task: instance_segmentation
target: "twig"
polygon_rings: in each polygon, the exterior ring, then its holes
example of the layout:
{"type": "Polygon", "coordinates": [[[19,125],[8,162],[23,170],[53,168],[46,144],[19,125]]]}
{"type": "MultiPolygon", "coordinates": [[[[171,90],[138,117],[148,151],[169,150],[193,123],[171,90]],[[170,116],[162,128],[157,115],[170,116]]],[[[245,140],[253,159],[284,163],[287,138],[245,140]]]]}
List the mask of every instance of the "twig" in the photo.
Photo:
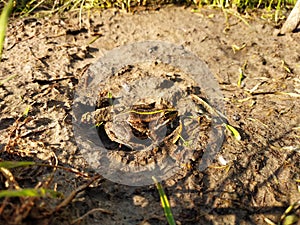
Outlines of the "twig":
{"type": "Polygon", "coordinates": [[[113,212],[112,211],[101,208],[95,208],[91,210],[86,213],[82,216],[72,221],[71,224],[75,224],[80,222],[86,217],[91,214],[95,212],[100,212],[108,214],[113,214],[113,212]]]}
{"type": "Polygon", "coordinates": [[[69,204],[76,196],[79,193],[85,189],[95,181],[100,178],[102,178],[102,176],[101,175],[97,175],[94,177],[85,184],[82,185],[77,188],[76,190],[72,191],[70,195],[66,198],[49,213],[49,215],[51,215],[56,212],[58,211],[69,204]]]}

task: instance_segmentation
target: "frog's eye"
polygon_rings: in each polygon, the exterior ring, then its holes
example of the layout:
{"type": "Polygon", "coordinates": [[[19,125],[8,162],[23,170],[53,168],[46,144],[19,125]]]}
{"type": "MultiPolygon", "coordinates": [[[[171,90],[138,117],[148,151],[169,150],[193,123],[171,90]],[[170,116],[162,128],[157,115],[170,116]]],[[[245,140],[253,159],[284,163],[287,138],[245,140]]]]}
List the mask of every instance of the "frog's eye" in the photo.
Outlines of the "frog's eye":
{"type": "Polygon", "coordinates": [[[175,111],[168,111],[165,113],[165,117],[168,118],[172,117],[172,118],[177,116],[178,115],[178,111],[174,110],[175,111]]]}

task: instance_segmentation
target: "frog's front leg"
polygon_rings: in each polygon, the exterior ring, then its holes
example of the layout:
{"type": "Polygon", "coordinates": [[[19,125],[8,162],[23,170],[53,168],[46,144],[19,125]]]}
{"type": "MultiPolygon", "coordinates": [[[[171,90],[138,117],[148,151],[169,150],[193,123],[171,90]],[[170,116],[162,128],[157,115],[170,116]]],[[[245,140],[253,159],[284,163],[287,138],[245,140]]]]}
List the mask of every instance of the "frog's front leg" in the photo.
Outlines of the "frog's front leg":
{"type": "Polygon", "coordinates": [[[81,122],[84,123],[88,123],[99,124],[106,121],[109,121],[111,117],[108,110],[109,109],[103,108],[99,109],[94,110],[96,111],[88,112],[84,113],[81,117],[81,122]]]}
{"type": "Polygon", "coordinates": [[[121,144],[122,145],[124,145],[132,149],[134,148],[129,144],[131,137],[131,129],[129,125],[125,122],[112,122],[108,121],[110,122],[106,122],[104,126],[105,130],[105,131],[110,139],[110,140],[121,144]]]}

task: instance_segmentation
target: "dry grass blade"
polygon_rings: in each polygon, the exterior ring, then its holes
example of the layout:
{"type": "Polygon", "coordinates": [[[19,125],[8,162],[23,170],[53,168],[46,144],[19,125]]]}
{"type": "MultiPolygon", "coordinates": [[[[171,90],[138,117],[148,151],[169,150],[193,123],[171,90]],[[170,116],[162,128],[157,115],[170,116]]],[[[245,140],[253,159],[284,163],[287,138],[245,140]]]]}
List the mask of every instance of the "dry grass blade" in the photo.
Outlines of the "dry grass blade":
{"type": "Polygon", "coordinates": [[[247,20],[242,17],[238,12],[230,9],[223,9],[225,13],[226,13],[230,14],[236,17],[242,21],[246,26],[250,27],[250,25],[247,21],[247,20]]]}
{"type": "Polygon", "coordinates": [[[13,188],[18,190],[21,189],[19,185],[15,179],[13,175],[10,171],[10,170],[7,169],[3,167],[0,167],[0,171],[6,179],[7,180],[7,184],[8,184],[10,188],[13,188]]]}
{"type": "Polygon", "coordinates": [[[215,116],[219,116],[224,122],[228,120],[227,119],[225,115],[221,112],[215,109],[211,106],[205,101],[203,99],[196,95],[192,94],[191,97],[194,100],[200,104],[205,108],[206,111],[215,116]]]}
{"type": "MultiPolygon", "coordinates": [[[[4,85],[4,83],[5,83],[12,79],[16,77],[18,75],[11,75],[13,76],[9,76],[9,77],[4,79],[0,81],[0,86],[4,85]]],[[[1,59],[1,50],[0,52],[0,61],[1,59]]],[[[1,26],[0,28],[1,30],[1,26]]]]}
{"type": "Polygon", "coordinates": [[[77,194],[84,190],[88,187],[95,181],[103,177],[101,175],[97,175],[93,177],[92,177],[87,183],[80,186],[75,190],[71,192],[69,196],[68,196],[58,205],[50,212],[50,215],[58,211],[62,208],[66,206],[75,198],[77,194]]]}

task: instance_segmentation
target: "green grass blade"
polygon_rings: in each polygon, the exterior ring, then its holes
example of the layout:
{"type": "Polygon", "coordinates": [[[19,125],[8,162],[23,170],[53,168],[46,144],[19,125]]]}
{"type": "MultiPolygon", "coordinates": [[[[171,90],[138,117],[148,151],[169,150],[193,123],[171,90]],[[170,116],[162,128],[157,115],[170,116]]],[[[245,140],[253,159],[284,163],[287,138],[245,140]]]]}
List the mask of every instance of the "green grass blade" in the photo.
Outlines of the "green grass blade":
{"type": "Polygon", "coordinates": [[[244,78],[244,73],[242,69],[243,68],[239,68],[239,76],[237,84],[238,87],[240,88],[242,84],[242,82],[244,78]]]}
{"type": "Polygon", "coordinates": [[[131,110],[128,112],[133,113],[140,115],[152,115],[164,112],[172,112],[177,111],[173,108],[169,108],[171,109],[161,109],[150,111],[143,111],[131,110]]]}
{"type": "Polygon", "coordinates": [[[51,197],[56,198],[61,196],[61,194],[55,191],[43,188],[37,189],[27,188],[29,189],[11,190],[4,190],[0,191],[0,198],[9,197],[45,197],[46,195],[51,197]]]}
{"type": "Polygon", "coordinates": [[[33,6],[29,8],[29,9],[25,14],[25,16],[27,16],[37,8],[45,2],[45,0],[41,0],[43,1],[33,1],[28,4],[33,6]],[[37,2],[37,4],[36,5],[32,4],[34,3],[37,2]]]}
{"type": "Polygon", "coordinates": [[[158,182],[157,181],[155,177],[152,177],[155,183],[159,193],[162,206],[164,210],[165,215],[169,224],[170,225],[176,225],[172,212],[170,206],[168,199],[163,189],[162,185],[158,182]]]}
{"type": "Polygon", "coordinates": [[[35,162],[25,161],[3,161],[1,162],[0,163],[0,167],[2,167],[8,169],[19,167],[26,166],[31,166],[36,164],[35,162]]]}
{"type": "Polygon", "coordinates": [[[232,126],[228,124],[225,124],[226,129],[231,132],[231,133],[235,138],[236,139],[239,141],[241,140],[241,136],[237,130],[232,126]]]}
{"type": "Polygon", "coordinates": [[[298,216],[295,214],[290,215],[286,216],[283,220],[282,225],[291,225],[296,224],[299,220],[298,216]]]}
{"type": "Polygon", "coordinates": [[[5,6],[2,11],[2,12],[0,16],[0,61],[2,57],[2,52],[5,38],[6,30],[9,16],[12,10],[13,6],[13,0],[9,0],[9,1],[5,6]]]}

